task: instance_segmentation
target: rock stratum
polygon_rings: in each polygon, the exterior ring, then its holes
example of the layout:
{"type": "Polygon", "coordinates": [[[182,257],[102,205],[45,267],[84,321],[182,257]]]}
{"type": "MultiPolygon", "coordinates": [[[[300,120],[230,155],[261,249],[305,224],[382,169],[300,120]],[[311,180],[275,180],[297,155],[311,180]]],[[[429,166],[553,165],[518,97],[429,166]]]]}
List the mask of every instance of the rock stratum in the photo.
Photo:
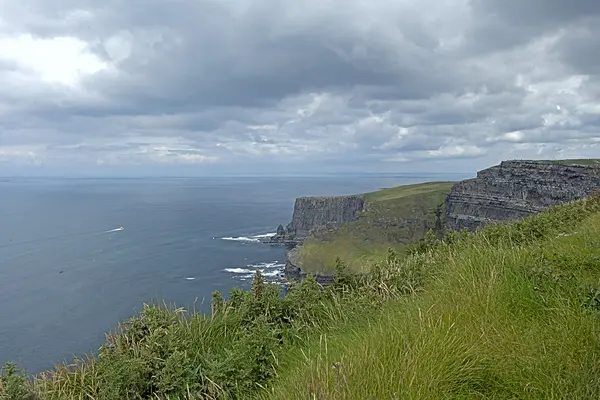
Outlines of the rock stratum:
{"type": "Polygon", "coordinates": [[[358,219],[359,213],[363,210],[365,202],[364,197],[359,195],[353,195],[349,196],[327,197],[302,197],[295,200],[293,215],[291,222],[284,228],[281,224],[277,230],[277,235],[270,238],[270,242],[285,243],[293,245],[301,242],[306,239],[310,232],[317,229],[332,225],[346,223],[354,221],[358,219]]]}
{"type": "Polygon", "coordinates": [[[587,165],[567,162],[516,160],[510,160],[478,172],[476,178],[468,179],[455,184],[446,198],[446,207],[445,224],[447,229],[458,230],[465,228],[472,231],[488,223],[523,218],[536,213],[548,207],[585,197],[600,189],[600,164],[592,163],[587,165]]]}

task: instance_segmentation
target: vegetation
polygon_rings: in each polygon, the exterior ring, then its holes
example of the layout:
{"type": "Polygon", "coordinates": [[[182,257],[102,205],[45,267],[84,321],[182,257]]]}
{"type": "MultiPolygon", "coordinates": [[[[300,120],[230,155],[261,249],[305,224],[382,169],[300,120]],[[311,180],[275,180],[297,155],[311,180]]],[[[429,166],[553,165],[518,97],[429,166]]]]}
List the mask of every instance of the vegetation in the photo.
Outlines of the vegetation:
{"type": "Polygon", "coordinates": [[[228,399],[245,398],[278,399],[380,399],[397,398],[418,399],[465,398],[592,399],[600,396],[600,194],[552,209],[518,222],[491,225],[473,235],[467,232],[448,232],[441,241],[430,235],[400,258],[390,249],[383,260],[371,266],[372,275],[359,278],[349,273],[342,262],[338,260],[336,284],[322,290],[312,277],[290,288],[288,295],[281,297],[276,286],[266,285],[258,273],[249,292],[234,288],[226,300],[216,291],[213,296],[211,315],[190,314],[181,309],[151,305],[110,334],[96,356],[64,365],[30,379],[9,363],[0,372],[0,399],[228,399]]]}
{"type": "Polygon", "coordinates": [[[357,221],[313,233],[300,249],[296,263],[308,272],[330,273],[334,271],[336,258],[341,259],[353,273],[365,273],[373,262],[381,261],[385,258],[388,247],[400,252],[408,245],[422,238],[428,229],[441,229],[441,215],[445,196],[451,189],[453,182],[431,182],[419,184],[406,185],[365,194],[365,210],[357,221]]]}
{"type": "Polygon", "coordinates": [[[491,226],[473,236],[463,233],[450,232],[444,240],[429,246],[420,246],[415,254],[422,254],[428,277],[422,295],[389,300],[367,328],[348,331],[341,335],[323,335],[321,342],[315,343],[294,363],[294,367],[283,371],[264,398],[305,398],[307,392],[315,393],[314,398],[331,399],[401,398],[407,399],[469,398],[591,399],[600,397],[600,340],[600,194],[585,201],[555,208],[517,223],[491,226]]]}
{"type": "Polygon", "coordinates": [[[567,164],[588,165],[600,165],[600,159],[565,159],[561,160],[552,160],[554,163],[559,164],[567,164]]]}

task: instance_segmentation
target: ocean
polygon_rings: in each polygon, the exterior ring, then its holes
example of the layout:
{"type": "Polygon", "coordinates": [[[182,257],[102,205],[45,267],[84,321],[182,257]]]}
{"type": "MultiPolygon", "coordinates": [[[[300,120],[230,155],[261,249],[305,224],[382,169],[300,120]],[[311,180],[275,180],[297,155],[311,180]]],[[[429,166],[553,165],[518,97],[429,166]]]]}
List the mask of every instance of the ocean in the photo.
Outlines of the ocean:
{"type": "Polygon", "coordinates": [[[208,310],[212,292],[219,289],[225,296],[233,286],[248,287],[254,271],[259,268],[275,284],[280,278],[285,257],[285,248],[261,243],[260,237],[274,232],[280,223],[286,225],[291,219],[294,200],[298,196],[354,194],[402,184],[463,178],[444,175],[414,175],[260,178],[51,179],[47,178],[0,178],[0,365],[12,360],[32,374],[94,351],[104,342],[104,334],[115,328],[116,324],[135,315],[146,302],[159,301],[201,311],[208,310]]]}

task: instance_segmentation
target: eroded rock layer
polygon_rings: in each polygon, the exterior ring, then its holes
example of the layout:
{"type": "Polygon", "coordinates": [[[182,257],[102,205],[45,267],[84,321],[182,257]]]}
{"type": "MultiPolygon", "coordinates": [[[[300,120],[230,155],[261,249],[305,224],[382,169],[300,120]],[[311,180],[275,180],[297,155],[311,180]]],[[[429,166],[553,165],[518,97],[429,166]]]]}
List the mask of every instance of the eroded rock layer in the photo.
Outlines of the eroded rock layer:
{"type": "Polygon", "coordinates": [[[293,214],[291,222],[284,228],[280,226],[277,231],[277,235],[270,239],[274,242],[288,243],[292,242],[299,243],[307,237],[309,232],[313,229],[333,224],[340,224],[355,221],[359,216],[359,212],[363,210],[364,204],[364,197],[356,195],[354,196],[320,197],[307,197],[297,198],[295,202],[293,214]]]}
{"type": "Polygon", "coordinates": [[[499,165],[479,171],[476,178],[465,180],[455,184],[446,199],[446,226],[449,230],[466,228],[471,230],[490,222],[517,219],[536,213],[548,207],[584,197],[600,189],[600,164],[585,165],[562,163],[551,161],[524,161],[515,160],[503,162],[499,165]]]}

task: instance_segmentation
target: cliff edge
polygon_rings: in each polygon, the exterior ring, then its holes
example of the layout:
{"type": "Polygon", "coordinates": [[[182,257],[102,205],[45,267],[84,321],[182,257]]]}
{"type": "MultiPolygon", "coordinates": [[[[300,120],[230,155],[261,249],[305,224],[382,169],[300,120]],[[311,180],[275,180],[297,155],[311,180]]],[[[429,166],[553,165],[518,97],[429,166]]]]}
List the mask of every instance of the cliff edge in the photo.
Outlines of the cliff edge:
{"type": "Polygon", "coordinates": [[[284,228],[281,224],[277,230],[277,235],[273,236],[270,241],[276,243],[285,243],[293,245],[302,242],[312,230],[322,227],[351,222],[357,220],[361,211],[363,210],[365,202],[364,197],[359,195],[352,195],[350,196],[322,197],[302,197],[295,200],[293,215],[291,222],[284,228]]]}
{"type": "Polygon", "coordinates": [[[548,207],[585,197],[600,189],[600,160],[560,160],[550,161],[510,160],[480,171],[476,177],[458,182],[434,182],[403,186],[355,196],[316,198],[305,197],[296,199],[292,221],[286,228],[279,226],[278,233],[270,242],[291,244],[287,257],[285,275],[291,278],[302,278],[307,271],[328,280],[338,257],[355,273],[367,273],[371,263],[382,258],[389,246],[399,250],[421,239],[427,230],[433,229],[438,233],[448,230],[460,230],[464,228],[472,231],[488,223],[518,219],[537,213],[548,207]]]}
{"type": "Polygon", "coordinates": [[[548,207],[585,197],[600,189],[600,163],[593,160],[532,161],[528,160],[510,160],[478,172],[476,178],[465,180],[454,185],[446,198],[446,228],[455,230],[466,229],[473,230],[488,223],[522,218],[536,213],[548,207]]]}
{"type": "Polygon", "coordinates": [[[301,278],[305,272],[312,272],[318,281],[330,279],[338,257],[355,273],[365,273],[364,267],[374,261],[384,258],[389,247],[397,248],[408,245],[421,238],[428,229],[442,230],[443,224],[443,205],[445,197],[454,182],[429,182],[384,189],[374,192],[351,196],[331,197],[300,198],[296,200],[292,220],[287,228],[279,227],[278,234],[270,239],[270,243],[285,243],[290,247],[287,253],[285,275],[289,278],[301,278]]]}

